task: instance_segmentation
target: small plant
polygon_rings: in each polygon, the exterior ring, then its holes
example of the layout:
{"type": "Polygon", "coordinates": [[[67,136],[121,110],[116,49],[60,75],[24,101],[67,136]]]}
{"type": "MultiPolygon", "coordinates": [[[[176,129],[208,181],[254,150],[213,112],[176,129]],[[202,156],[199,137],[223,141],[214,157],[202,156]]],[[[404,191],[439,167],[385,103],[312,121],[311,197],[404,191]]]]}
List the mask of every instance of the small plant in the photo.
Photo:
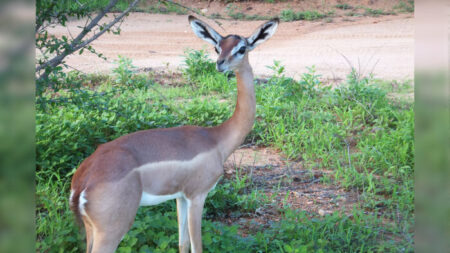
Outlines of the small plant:
{"type": "Polygon", "coordinates": [[[342,4],[336,4],[335,7],[342,10],[347,10],[352,9],[354,8],[350,5],[346,3],[342,4]]]}
{"type": "Polygon", "coordinates": [[[311,21],[314,20],[321,19],[327,16],[326,14],[323,14],[316,11],[305,11],[295,12],[291,9],[286,9],[282,10],[280,15],[282,20],[285,21],[305,20],[311,21]]]}
{"type": "Polygon", "coordinates": [[[391,12],[385,11],[381,9],[376,9],[366,8],[364,14],[370,16],[374,16],[387,15],[391,15],[395,13],[393,12],[391,12]]]}
{"type": "Polygon", "coordinates": [[[268,68],[273,71],[272,79],[273,78],[280,78],[284,77],[284,74],[285,68],[281,63],[280,61],[274,60],[273,65],[271,66],[265,66],[268,68]]]}
{"type": "Polygon", "coordinates": [[[402,1],[393,7],[395,9],[399,11],[399,12],[408,13],[414,12],[414,2],[415,1],[411,0],[406,1],[408,2],[402,1]]]}
{"type": "Polygon", "coordinates": [[[214,13],[210,15],[210,18],[213,19],[218,19],[222,18],[221,14],[219,13],[214,13]]]}
{"type": "Polygon", "coordinates": [[[186,67],[184,70],[184,74],[188,80],[193,81],[198,80],[202,76],[208,73],[212,73],[216,72],[215,68],[215,64],[209,57],[205,50],[188,50],[184,52],[186,56],[184,62],[186,67]]]}
{"type": "Polygon", "coordinates": [[[354,17],[358,17],[363,15],[359,13],[354,11],[351,11],[344,14],[347,16],[354,17]]]}
{"type": "Polygon", "coordinates": [[[148,3],[146,7],[141,7],[137,10],[150,13],[160,13],[165,14],[174,13],[180,15],[188,14],[187,13],[187,9],[173,3],[166,1],[157,1],[155,5],[155,3],[148,3]]]}
{"type": "Polygon", "coordinates": [[[233,19],[237,19],[240,20],[245,18],[245,14],[241,11],[239,10],[237,6],[236,6],[231,3],[227,5],[226,8],[227,15],[233,18],[233,19]]]}
{"type": "Polygon", "coordinates": [[[114,62],[118,65],[117,66],[114,70],[113,68],[113,72],[115,75],[115,82],[119,84],[130,85],[132,81],[133,76],[136,72],[137,67],[132,64],[132,60],[129,58],[122,56],[119,55],[117,61],[114,62]]]}

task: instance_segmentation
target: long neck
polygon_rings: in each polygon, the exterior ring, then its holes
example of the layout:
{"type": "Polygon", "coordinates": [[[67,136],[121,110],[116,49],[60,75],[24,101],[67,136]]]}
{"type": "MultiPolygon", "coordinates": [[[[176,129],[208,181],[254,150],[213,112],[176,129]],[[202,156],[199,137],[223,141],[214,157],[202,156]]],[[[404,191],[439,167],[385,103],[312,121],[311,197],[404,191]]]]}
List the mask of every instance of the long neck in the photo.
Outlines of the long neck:
{"type": "Polygon", "coordinates": [[[237,82],[237,101],[234,113],[231,118],[216,128],[219,141],[220,151],[224,160],[243,142],[246,136],[252,129],[254,123],[256,108],[256,103],[253,80],[253,74],[252,69],[248,61],[248,55],[246,55],[239,69],[235,71],[237,82]]]}

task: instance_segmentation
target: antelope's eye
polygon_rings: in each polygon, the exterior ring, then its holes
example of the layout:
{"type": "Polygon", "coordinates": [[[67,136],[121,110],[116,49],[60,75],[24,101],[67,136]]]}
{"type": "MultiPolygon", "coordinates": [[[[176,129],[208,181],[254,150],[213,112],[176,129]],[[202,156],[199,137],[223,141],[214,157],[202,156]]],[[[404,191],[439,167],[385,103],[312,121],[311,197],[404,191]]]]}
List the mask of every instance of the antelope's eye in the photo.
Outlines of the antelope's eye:
{"type": "Polygon", "coordinates": [[[217,48],[215,46],[214,49],[217,54],[219,54],[219,52],[217,48]]]}
{"type": "Polygon", "coordinates": [[[244,54],[246,49],[244,45],[243,47],[240,48],[238,52],[240,54],[244,54]]]}

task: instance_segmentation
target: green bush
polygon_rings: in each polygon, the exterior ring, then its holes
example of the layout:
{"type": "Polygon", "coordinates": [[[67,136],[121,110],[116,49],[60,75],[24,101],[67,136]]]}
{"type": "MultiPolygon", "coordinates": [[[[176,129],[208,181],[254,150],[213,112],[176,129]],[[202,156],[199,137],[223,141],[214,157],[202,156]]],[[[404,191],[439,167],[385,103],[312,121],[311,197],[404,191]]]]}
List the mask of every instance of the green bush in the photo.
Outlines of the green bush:
{"type": "Polygon", "coordinates": [[[343,4],[336,4],[335,6],[336,8],[344,10],[352,9],[354,8],[350,5],[345,3],[343,4]]]}
{"type": "Polygon", "coordinates": [[[409,0],[407,1],[400,1],[396,6],[395,4],[394,9],[399,10],[397,11],[409,13],[414,12],[414,0],[409,0]]]}
{"type": "Polygon", "coordinates": [[[291,9],[284,9],[283,11],[282,9],[280,16],[283,21],[287,21],[306,20],[310,20],[308,21],[314,20],[321,19],[327,16],[326,14],[318,13],[320,12],[314,10],[312,11],[302,11],[296,12],[291,9]]]}

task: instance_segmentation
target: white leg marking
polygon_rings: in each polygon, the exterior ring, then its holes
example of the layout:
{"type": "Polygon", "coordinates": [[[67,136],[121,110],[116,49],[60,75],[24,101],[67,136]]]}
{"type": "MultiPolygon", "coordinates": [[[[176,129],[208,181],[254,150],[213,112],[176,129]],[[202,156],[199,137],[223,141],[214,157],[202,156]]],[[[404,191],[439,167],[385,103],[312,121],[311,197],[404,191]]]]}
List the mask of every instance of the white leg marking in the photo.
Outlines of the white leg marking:
{"type": "Polygon", "coordinates": [[[188,214],[188,201],[185,197],[181,197],[177,199],[179,204],[179,225],[179,244],[180,246],[190,242],[189,239],[188,222],[187,218],[188,214]]]}
{"type": "Polygon", "coordinates": [[[71,189],[69,201],[70,204],[74,203],[73,202],[73,197],[74,191],[71,189]]]}
{"type": "Polygon", "coordinates": [[[149,194],[143,191],[140,203],[140,206],[143,206],[156,205],[169,200],[175,199],[180,197],[184,197],[184,195],[182,192],[178,192],[174,194],[166,195],[157,195],[149,194]]]}
{"type": "Polygon", "coordinates": [[[85,209],[84,205],[87,203],[87,200],[85,196],[85,190],[83,190],[80,195],[79,198],[79,209],[81,214],[85,216],[87,216],[87,212],[86,214],[85,209]]]}

